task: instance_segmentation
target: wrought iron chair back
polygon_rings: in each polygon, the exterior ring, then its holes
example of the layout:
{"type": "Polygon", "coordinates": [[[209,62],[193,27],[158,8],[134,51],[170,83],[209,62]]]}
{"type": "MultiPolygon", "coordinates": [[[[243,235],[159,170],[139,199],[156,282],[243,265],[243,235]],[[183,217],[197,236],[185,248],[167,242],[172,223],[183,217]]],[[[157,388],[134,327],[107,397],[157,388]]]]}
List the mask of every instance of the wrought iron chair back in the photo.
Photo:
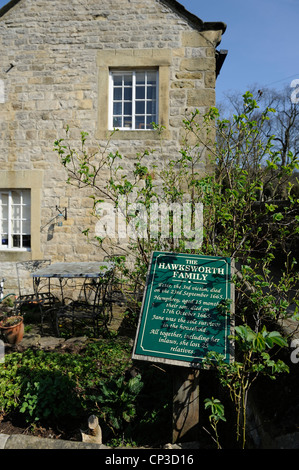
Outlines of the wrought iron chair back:
{"type": "Polygon", "coordinates": [[[16,265],[18,284],[19,295],[16,301],[16,306],[21,312],[25,305],[28,306],[31,304],[42,302],[45,305],[49,304],[50,306],[55,301],[55,297],[51,294],[50,289],[50,285],[48,280],[41,282],[40,279],[38,284],[36,283],[34,288],[33,280],[30,276],[31,273],[47,265],[51,264],[51,260],[48,259],[44,260],[34,260],[23,262],[17,262],[16,265]],[[25,287],[26,280],[28,282],[30,281],[31,287],[29,287],[29,284],[25,287]]]}

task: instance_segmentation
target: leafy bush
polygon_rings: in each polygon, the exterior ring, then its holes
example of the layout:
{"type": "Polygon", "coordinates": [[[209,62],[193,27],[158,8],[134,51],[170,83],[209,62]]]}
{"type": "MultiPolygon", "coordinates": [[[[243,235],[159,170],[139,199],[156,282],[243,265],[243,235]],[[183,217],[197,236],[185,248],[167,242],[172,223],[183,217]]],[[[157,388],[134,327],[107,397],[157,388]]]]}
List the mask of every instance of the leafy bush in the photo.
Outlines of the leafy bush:
{"type": "Polygon", "coordinates": [[[42,371],[35,375],[34,381],[28,381],[24,389],[24,393],[20,399],[21,405],[19,409],[19,413],[24,413],[27,422],[51,420],[59,420],[66,416],[75,416],[81,411],[80,400],[75,391],[75,383],[65,375],[58,372],[42,371]]]}
{"type": "Polygon", "coordinates": [[[136,398],[143,386],[140,374],[126,382],[123,377],[122,377],[102,383],[98,393],[93,398],[98,404],[101,410],[101,413],[104,417],[105,421],[114,432],[119,431],[124,432],[125,425],[133,420],[136,416],[136,398]]]}

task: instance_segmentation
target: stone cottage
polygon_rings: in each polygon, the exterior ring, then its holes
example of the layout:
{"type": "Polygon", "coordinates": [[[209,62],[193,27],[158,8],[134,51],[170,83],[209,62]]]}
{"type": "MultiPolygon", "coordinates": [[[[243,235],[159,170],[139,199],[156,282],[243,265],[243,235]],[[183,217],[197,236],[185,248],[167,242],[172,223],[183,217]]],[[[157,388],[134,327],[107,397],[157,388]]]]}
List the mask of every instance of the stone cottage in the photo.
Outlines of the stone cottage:
{"type": "Polygon", "coordinates": [[[179,2],[172,0],[49,0],[11,0],[0,12],[0,245],[0,277],[7,278],[6,289],[14,288],[15,262],[36,259],[51,259],[52,261],[101,260],[102,256],[100,250],[88,243],[82,232],[90,222],[91,199],[66,183],[66,173],[53,149],[54,140],[65,137],[65,129],[68,125],[72,136],[78,143],[81,131],[88,132],[92,140],[104,143],[113,127],[120,129],[111,138],[111,145],[122,154],[132,155],[158,143],[157,131],[150,125],[153,121],[165,127],[164,138],[170,153],[180,149],[182,118],[196,108],[204,109],[215,104],[215,81],[225,55],[216,49],[227,26],[220,22],[205,22],[186,10],[179,2]],[[57,221],[63,219],[62,225],[57,221]]]}

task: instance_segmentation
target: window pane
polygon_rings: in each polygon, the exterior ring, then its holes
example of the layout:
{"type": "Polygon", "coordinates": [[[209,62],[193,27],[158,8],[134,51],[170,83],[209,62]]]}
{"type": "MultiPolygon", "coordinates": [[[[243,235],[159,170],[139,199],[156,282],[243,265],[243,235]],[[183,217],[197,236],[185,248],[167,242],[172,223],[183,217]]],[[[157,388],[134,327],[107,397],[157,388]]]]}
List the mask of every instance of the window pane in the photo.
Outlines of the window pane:
{"type": "Polygon", "coordinates": [[[121,115],[122,113],[122,102],[114,102],[113,107],[113,115],[121,115]]]}
{"type": "Polygon", "coordinates": [[[121,86],[122,84],[122,75],[117,75],[113,74],[113,82],[114,86],[121,86]]]}
{"type": "Polygon", "coordinates": [[[21,193],[16,191],[12,191],[11,195],[12,197],[12,203],[15,204],[20,204],[21,202],[21,193]]]}
{"type": "Polygon", "coordinates": [[[30,191],[28,191],[24,190],[23,192],[22,190],[22,197],[23,203],[24,205],[28,205],[30,206],[31,199],[30,196],[30,191]]]}
{"type": "Polygon", "coordinates": [[[147,75],[147,84],[155,85],[156,83],[156,76],[157,76],[156,72],[148,72],[147,75]]]}
{"type": "Polygon", "coordinates": [[[20,235],[13,235],[12,238],[13,241],[12,246],[16,248],[20,248],[21,247],[20,243],[21,239],[20,235]]]}
{"type": "Polygon", "coordinates": [[[147,99],[156,99],[156,87],[152,86],[151,86],[147,88],[147,99]]]}
{"type": "Polygon", "coordinates": [[[3,234],[3,232],[7,233],[8,229],[8,195],[6,194],[2,194],[2,202],[0,199],[0,230],[3,234]]]}
{"type": "Polygon", "coordinates": [[[12,218],[14,219],[21,218],[21,206],[19,205],[12,205],[12,218]]]}
{"type": "Polygon", "coordinates": [[[23,247],[26,248],[30,248],[31,244],[31,236],[29,235],[24,235],[23,238],[23,247]]]}
{"type": "Polygon", "coordinates": [[[152,116],[147,116],[146,121],[147,123],[146,128],[148,129],[152,129],[153,127],[151,123],[154,122],[156,122],[156,116],[154,115],[150,115],[152,116]]]}
{"type": "Polygon", "coordinates": [[[22,233],[25,234],[30,234],[30,220],[23,220],[22,233]]]}
{"type": "Polygon", "coordinates": [[[114,100],[121,100],[122,98],[122,88],[114,88],[114,92],[113,97],[114,100]]]}
{"type": "Polygon", "coordinates": [[[132,89],[131,87],[128,87],[124,88],[124,100],[132,100],[132,89]]]}
{"type": "Polygon", "coordinates": [[[135,122],[136,128],[137,129],[144,129],[145,127],[145,116],[136,116],[135,122]]]}
{"type": "Polygon", "coordinates": [[[2,234],[1,237],[1,245],[3,246],[7,246],[8,244],[8,234],[6,233],[7,234],[2,234]]]}
{"type": "Polygon", "coordinates": [[[12,220],[12,233],[17,234],[21,233],[21,221],[17,219],[18,220],[12,220]]]}
{"type": "Polygon", "coordinates": [[[130,115],[131,117],[132,113],[132,102],[125,102],[124,105],[124,115],[130,115]]]}
{"type": "Polygon", "coordinates": [[[145,84],[145,73],[143,72],[136,72],[136,82],[137,86],[139,84],[145,84]]]}
{"type": "Polygon", "coordinates": [[[145,114],[145,102],[143,101],[137,101],[136,104],[136,114],[145,114]]]}
{"type": "Polygon", "coordinates": [[[0,205],[2,208],[5,207],[7,208],[8,206],[8,194],[2,193],[0,193],[0,205]]]}
{"type": "Polygon", "coordinates": [[[113,126],[116,128],[122,127],[122,117],[114,117],[113,120],[113,126]]]}
{"type": "Polygon", "coordinates": [[[124,117],[124,127],[128,128],[132,128],[132,120],[131,116],[129,117],[124,117]]]}
{"type": "Polygon", "coordinates": [[[132,74],[130,74],[126,75],[128,74],[124,75],[124,85],[127,86],[132,86],[132,74]]]}
{"type": "Polygon", "coordinates": [[[136,99],[145,99],[145,87],[141,86],[137,86],[139,87],[136,87],[136,99]]]}
{"type": "Polygon", "coordinates": [[[147,114],[156,114],[156,101],[147,101],[147,114]]]}
{"type": "Polygon", "coordinates": [[[23,206],[23,220],[27,220],[30,221],[30,206],[23,206]]]}

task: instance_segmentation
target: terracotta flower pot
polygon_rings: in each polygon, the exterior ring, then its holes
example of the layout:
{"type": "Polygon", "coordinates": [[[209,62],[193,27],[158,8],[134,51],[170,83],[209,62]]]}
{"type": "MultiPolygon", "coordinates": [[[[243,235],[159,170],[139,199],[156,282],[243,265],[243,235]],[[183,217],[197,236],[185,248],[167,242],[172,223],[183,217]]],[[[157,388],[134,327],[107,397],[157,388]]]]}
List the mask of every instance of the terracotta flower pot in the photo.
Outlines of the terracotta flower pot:
{"type": "Polygon", "coordinates": [[[12,317],[8,317],[0,322],[0,328],[2,331],[6,339],[9,344],[17,344],[23,339],[24,329],[23,317],[19,316],[10,316],[12,317]]]}

